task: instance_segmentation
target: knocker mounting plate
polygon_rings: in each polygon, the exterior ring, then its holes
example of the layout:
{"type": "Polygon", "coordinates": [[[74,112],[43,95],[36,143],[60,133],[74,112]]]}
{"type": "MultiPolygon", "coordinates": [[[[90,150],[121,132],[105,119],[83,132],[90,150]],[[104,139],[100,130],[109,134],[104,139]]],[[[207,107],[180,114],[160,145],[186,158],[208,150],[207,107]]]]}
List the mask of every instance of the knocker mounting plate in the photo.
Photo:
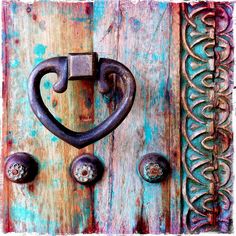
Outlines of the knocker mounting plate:
{"type": "Polygon", "coordinates": [[[97,63],[98,59],[97,58],[97,54],[95,53],[88,53],[80,54],[70,53],[68,56],[68,79],[71,80],[91,79],[95,79],[96,75],[97,63]]]}

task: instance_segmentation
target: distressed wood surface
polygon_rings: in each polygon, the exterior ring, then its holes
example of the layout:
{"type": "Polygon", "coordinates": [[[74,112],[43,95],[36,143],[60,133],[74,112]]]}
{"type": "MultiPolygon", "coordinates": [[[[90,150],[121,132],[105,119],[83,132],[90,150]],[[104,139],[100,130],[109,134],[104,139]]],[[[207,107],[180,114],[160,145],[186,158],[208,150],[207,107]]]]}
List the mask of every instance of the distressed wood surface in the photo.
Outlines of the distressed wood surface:
{"type": "MultiPolygon", "coordinates": [[[[103,181],[95,186],[96,200],[95,213],[99,232],[120,233],[180,233],[180,196],[181,192],[180,173],[180,127],[179,86],[180,82],[179,73],[179,5],[172,5],[167,3],[143,2],[136,4],[123,0],[119,1],[95,1],[94,8],[94,49],[102,57],[107,57],[115,59],[125,64],[131,70],[135,77],[137,85],[137,92],[134,104],[130,113],[123,123],[113,132],[112,136],[106,138],[94,145],[95,154],[104,158],[107,168],[103,181]],[[142,155],[154,152],[162,154],[170,161],[172,172],[167,181],[160,184],[151,184],[142,180],[138,174],[137,167],[142,155]]],[[[116,102],[110,105],[109,110],[99,95],[95,93],[95,100],[96,104],[95,119],[98,123],[111,113],[116,102]]]]}
{"type": "MultiPolygon", "coordinates": [[[[33,154],[37,159],[40,165],[40,171],[38,177],[31,184],[17,185],[5,180],[4,189],[4,211],[3,215],[5,232],[33,232],[44,233],[48,232],[52,234],[59,233],[68,233],[87,232],[92,227],[93,203],[91,196],[92,189],[74,184],[69,175],[69,166],[73,158],[77,155],[84,152],[93,152],[92,146],[79,150],[61,141],[44,128],[36,118],[30,108],[27,93],[27,82],[29,74],[36,64],[47,58],[59,55],[66,55],[70,52],[83,52],[92,51],[91,20],[92,4],[66,3],[38,2],[33,4],[28,4],[17,2],[3,2],[3,15],[4,29],[3,36],[4,84],[3,88],[4,110],[3,151],[3,157],[15,152],[24,151],[33,154]]],[[[93,84],[88,82],[70,82],[67,91],[63,94],[55,94],[52,90],[52,85],[56,80],[56,76],[51,75],[44,77],[41,88],[42,95],[47,105],[60,122],[75,130],[84,130],[89,128],[93,122],[94,110],[91,104],[93,100],[93,84]]]]}
{"type": "MultiPolygon", "coordinates": [[[[56,3],[45,1],[28,4],[15,1],[3,1],[3,97],[2,164],[5,157],[15,152],[24,151],[33,154],[41,166],[39,174],[32,183],[23,185],[13,184],[5,178],[1,198],[4,207],[1,213],[5,232],[32,232],[56,234],[77,233],[149,233],[153,234],[166,233],[178,234],[182,232],[191,233],[217,230],[226,233],[231,229],[232,190],[231,159],[232,155],[231,102],[233,53],[232,28],[232,5],[227,3],[203,3],[181,4],[159,3],[155,1],[139,1],[136,5],[127,0],[97,0],[93,3],[56,3]],[[44,128],[36,118],[30,108],[27,95],[27,83],[30,72],[38,63],[50,57],[61,55],[66,55],[70,52],[92,52],[97,51],[99,56],[115,59],[126,65],[134,74],[137,85],[137,92],[133,108],[122,124],[110,135],[90,146],[79,150],[61,141],[44,128]],[[69,166],[74,157],[85,152],[95,154],[104,164],[105,170],[102,179],[92,187],[85,187],[74,183],[69,175],[69,166]],[[171,165],[171,173],[167,180],[159,184],[151,184],[141,179],[137,168],[142,156],[153,151],[164,155],[171,165]]],[[[99,123],[109,116],[119,103],[119,91],[110,101],[98,92],[96,82],[82,81],[70,81],[67,91],[62,94],[56,94],[51,88],[56,79],[56,75],[47,75],[43,80],[41,87],[42,95],[46,104],[59,121],[71,129],[78,131],[86,130],[99,123]]]]}

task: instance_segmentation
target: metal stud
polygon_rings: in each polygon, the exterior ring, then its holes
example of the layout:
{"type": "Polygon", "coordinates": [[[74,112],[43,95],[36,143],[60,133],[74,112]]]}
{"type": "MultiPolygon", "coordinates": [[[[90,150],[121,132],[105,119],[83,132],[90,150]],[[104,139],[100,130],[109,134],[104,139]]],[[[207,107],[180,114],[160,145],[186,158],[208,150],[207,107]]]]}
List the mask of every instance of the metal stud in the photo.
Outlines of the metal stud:
{"type": "Polygon", "coordinates": [[[162,156],[156,153],[150,153],[143,156],[139,165],[139,172],[143,179],[151,183],[157,183],[163,181],[168,175],[170,171],[170,169],[169,162],[162,156]]]}
{"type": "Polygon", "coordinates": [[[27,183],[33,181],[36,176],[38,173],[38,164],[33,157],[33,156],[27,153],[21,152],[17,152],[7,157],[5,164],[5,174],[8,179],[12,182],[17,183],[27,183]]]}
{"type": "Polygon", "coordinates": [[[70,169],[72,178],[77,182],[78,182],[85,185],[94,183],[100,179],[103,173],[103,167],[101,163],[98,158],[90,154],[83,154],[83,155],[76,157],[72,163],[70,169]]]}

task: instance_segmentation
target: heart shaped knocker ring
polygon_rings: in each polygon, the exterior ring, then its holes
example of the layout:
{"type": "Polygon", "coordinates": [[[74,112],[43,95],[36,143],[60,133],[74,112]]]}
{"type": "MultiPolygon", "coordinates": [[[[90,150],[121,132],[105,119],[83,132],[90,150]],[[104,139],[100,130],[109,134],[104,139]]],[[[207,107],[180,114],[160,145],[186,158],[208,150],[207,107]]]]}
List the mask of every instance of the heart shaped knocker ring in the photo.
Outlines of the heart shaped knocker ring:
{"type": "Polygon", "coordinates": [[[136,86],[134,77],[127,67],[117,61],[110,59],[102,58],[98,61],[96,53],[84,53],[80,54],[69,54],[68,57],[57,57],[48,59],[38,64],[30,74],[28,88],[28,94],[31,107],[33,111],[39,120],[48,130],[61,139],[77,148],[82,148],[97,141],[110,133],[118,126],[119,126],[131,110],[135,96],[136,86]],[[97,126],[85,132],[76,132],[67,128],[58,121],[55,118],[44,104],[40,91],[40,82],[44,75],[49,73],[56,73],[58,77],[58,81],[54,84],[53,89],[56,93],[61,93],[65,92],[67,88],[68,80],[74,80],[89,79],[98,80],[99,93],[106,94],[112,90],[111,74],[116,74],[120,81],[122,93],[122,98],[117,108],[110,116],[97,126]]]}

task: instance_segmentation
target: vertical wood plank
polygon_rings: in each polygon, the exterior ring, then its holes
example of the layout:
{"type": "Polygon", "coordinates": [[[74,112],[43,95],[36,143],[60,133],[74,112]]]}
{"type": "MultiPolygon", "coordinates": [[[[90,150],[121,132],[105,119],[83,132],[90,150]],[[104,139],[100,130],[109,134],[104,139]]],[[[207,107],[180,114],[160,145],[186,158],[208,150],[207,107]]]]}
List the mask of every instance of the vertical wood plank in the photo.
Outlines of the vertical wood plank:
{"type": "Polygon", "coordinates": [[[181,166],[181,138],[180,134],[181,126],[180,118],[181,116],[180,112],[181,104],[180,93],[181,95],[180,80],[180,68],[181,64],[180,59],[181,50],[180,27],[180,5],[172,3],[170,7],[171,8],[170,13],[172,17],[171,22],[171,33],[170,38],[171,42],[170,49],[170,65],[169,69],[170,77],[170,104],[169,102],[170,110],[170,117],[169,121],[170,129],[169,138],[170,142],[169,153],[169,159],[172,169],[171,180],[168,187],[170,191],[170,213],[169,217],[170,223],[170,233],[175,234],[181,232],[181,221],[182,213],[181,206],[182,208],[181,201],[182,197],[181,192],[182,185],[181,166]]]}
{"type": "MultiPolygon", "coordinates": [[[[113,183],[114,175],[115,174],[113,169],[114,163],[114,159],[119,158],[114,156],[113,152],[114,146],[114,132],[96,143],[94,145],[94,154],[100,158],[104,164],[105,168],[102,180],[95,185],[94,196],[94,201],[96,232],[103,233],[114,233],[111,226],[113,221],[112,209],[112,205],[115,204],[113,200],[114,188],[116,188],[113,183]]],[[[99,57],[106,57],[114,59],[117,59],[118,41],[119,13],[118,8],[119,4],[118,0],[111,1],[107,0],[103,1],[99,0],[94,1],[94,36],[93,38],[94,50],[98,53],[99,57]]],[[[97,124],[101,122],[113,112],[115,106],[114,101],[108,104],[106,98],[101,96],[101,94],[95,89],[94,93],[95,115],[95,123],[97,124]]]]}
{"type": "MultiPolygon", "coordinates": [[[[179,108],[179,33],[179,12],[178,5],[152,2],[140,2],[135,5],[127,1],[117,1],[113,4],[101,1],[96,1],[94,7],[95,23],[100,26],[94,31],[94,50],[104,57],[111,57],[118,60],[128,66],[135,76],[137,84],[137,92],[134,105],[130,113],[125,120],[114,132],[110,139],[99,141],[95,146],[95,152],[104,159],[105,164],[108,168],[101,185],[96,185],[96,192],[104,194],[97,194],[96,218],[98,227],[107,228],[110,233],[163,233],[167,232],[178,233],[180,228],[175,225],[180,225],[180,164],[179,123],[180,119],[179,108]],[[150,184],[142,180],[138,174],[137,167],[141,156],[151,152],[157,152],[163,154],[170,161],[172,168],[172,176],[165,182],[161,184],[150,184]],[[107,193],[102,192],[103,186],[107,186],[107,193]],[[101,222],[105,220],[110,223],[105,225],[101,222]]],[[[104,119],[108,112],[106,107],[96,93],[95,100],[97,101],[95,119],[104,119]]]]}
{"type": "MultiPolygon", "coordinates": [[[[31,5],[15,1],[3,1],[3,17],[5,22],[3,51],[4,55],[4,91],[3,95],[4,103],[3,157],[15,152],[24,151],[33,154],[37,159],[40,165],[40,173],[33,183],[21,185],[13,184],[6,180],[4,182],[4,232],[33,232],[54,234],[59,233],[69,233],[88,232],[92,229],[93,219],[92,189],[83,187],[74,183],[69,175],[69,166],[73,158],[77,155],[84,152],[93,152],[92,145],[80,151],[61,141],[44,128],[36,118],[30,108],[27,96],[27,80],[30,73],[36,64],[47,58],[59,55],[66,55],[70,52],[87,52],[92,51],[91,22],[92,10],[92,4],[71,3],[35,2],[31,5]]],[[[58,95],[51,91],[52,85],[56,80],[56,76],[50,75],[44,78],[41,87],[42,95],[48,107],[58,120],[70,128],[76,130],[86,130],[93,124],[94,109],[89,101],[93,101],[93,83],[81,81],[70,82],[66,93],[58,95]]]]}

